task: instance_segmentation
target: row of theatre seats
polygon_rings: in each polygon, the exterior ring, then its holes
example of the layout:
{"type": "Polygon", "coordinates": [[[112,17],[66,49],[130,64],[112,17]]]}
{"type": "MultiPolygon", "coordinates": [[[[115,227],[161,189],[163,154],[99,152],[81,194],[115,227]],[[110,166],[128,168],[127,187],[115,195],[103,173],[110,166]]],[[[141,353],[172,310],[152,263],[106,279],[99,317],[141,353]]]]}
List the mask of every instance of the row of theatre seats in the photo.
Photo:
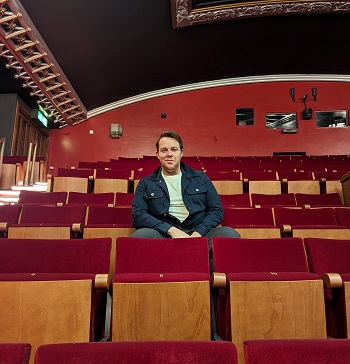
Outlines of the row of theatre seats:
{"type": "Polygon", "coordinates": [[[108,358],[122,356],[120,362],[131,363],[211,363],[349,363],[350,353],[349,327],[350,321],[350,239],[297,238],[237,239],[214,237],[212,243],[212,256],[214,271],[210,276],[207,238],[169,239],[150,239],[118,237],[114,253],[111,238],[80,239],[0,239],[0,343],[29,343],[32,349],[31,362],[41,363],[108,363],[108,358]]]}
{"type": "MultiPolygon", "coordinates": [[[[183,156],[182,161],[188,164],[193,168],[197,170],[214,171],[244,171],[248,170],[263,171],[331,171],[348,170],[350,162],[348,155],[327,155],[321,156],[282,155],[278,156],[247,156],[243,157],[235,156],[227,156],[223,157],[215,156],[183,156]]],[[[82,161],[78,162],[77,168],[84,169],[115,169],[150,170],[154,169],[160,164],[155,155],[153,156],[144,156],[141,158],[135,158],[119,157],[119,159],[111,159],[107,161],[88,162],[82,161]]]]}
{"type": "MultiPolygon", "coordinates": [[[[72,358],[74,358],[74,364],[117,363],[130,364],[219,364],[237,364],[237,352],[234,344],[229,342],[187,341],[158,341],[152,342],[94,343],[59,344],[43,345],[37,349],[35,357],[35,364],[69,364],[73,363],[72,358]]],[[[312,364],[327,364],[334,363],[345,364],[349,363],[350,342],[346,340],[329,341],[317,340],[246,340],[244,344],[245,364],[264,364],[279,363],[283,360],[285,364],[307,363],[312,364]]],[[[19,343],[17,344],[0,344],[0,355],[7,364],[28,364],[32,348],[29,343],[19,343]]]]}
{"type": "MultiPolygon", "coordinates": [[[[114,193],[97,194],[68,192],[38,192],[21,190],[17,204],[0,206],[0,230],[2,237],[17,238],[79,238],[112,237],[114,242],[117,237],[123,236],[128,237],[135,231],[132,223],[131,204],[133,194],[114,193]]],[[[243,238],[312,237],[325,237],[346,239],[350,237],[350,208],[342,205],[338,193],[313,195],[309,194],[287,194],[273,195],[253,194],[221,195],[224,208],[223,226],[230,226],[237,230],[243,238]]]]}
{"type": "MultiPolygon", "coordinates": [[[[336,192],[342,195],[342,189],[340,181],[350,168],[350,163],[348,170],[330,171],[258,171],[254,170],[236,171],[226,171],[208,170],[206,173],[213,183],[220,194],[254,193],[267,193],[271,194],[292,193],[311,193],[315,194],[336,192]]],[[[48,175],[47,191],[54,192],[63,191],[88,192],[100,193],[113,192],[134,193],[140,179],[151,174],[157,166],[153,169],[144,169],[140,170],[124,169],[81,169],[59,168],[56,175],[48,175]]]]}

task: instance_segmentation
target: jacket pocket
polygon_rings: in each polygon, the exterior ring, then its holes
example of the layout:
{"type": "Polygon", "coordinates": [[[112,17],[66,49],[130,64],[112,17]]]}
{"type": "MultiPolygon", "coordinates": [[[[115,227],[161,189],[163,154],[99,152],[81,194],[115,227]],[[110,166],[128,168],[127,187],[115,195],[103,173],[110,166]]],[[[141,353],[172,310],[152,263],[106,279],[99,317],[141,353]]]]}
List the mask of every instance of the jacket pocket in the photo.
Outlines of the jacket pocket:
{"type": "Polygon", "coordinates": [[[191,187],[187,188],[187,193],[190,195],[198,195],[203,194],[207,192],[207,187],[203,185],[195,187],[191,187]]]}
{"type": "Polygon", "coordinates": [[[163,197],[165,192],[157,190],[159,191],[147,191],[144,193],[144,197],[147,199],[158,199],[163,197]]]}
{"type": "Polygon", "coordinates": [[[190,201],[190,203],[192,206],[193,212],[195,213],[199,211],[205,210],[207,206],[206,197],[207,190],[208,190],[206,186],[202,185],[195,187],[190,187],[186,189],[187,196],[190,201]]]}
{"type": "Polygon", "coordinates": [[[151,191],[153,190],[149,190],[144,193],[144,198],[146,199],[149,212],[154,215],[158,215],[161,214],[164,208],[165,200],[165,194],[163,191],[157,190],[151,191]]]}

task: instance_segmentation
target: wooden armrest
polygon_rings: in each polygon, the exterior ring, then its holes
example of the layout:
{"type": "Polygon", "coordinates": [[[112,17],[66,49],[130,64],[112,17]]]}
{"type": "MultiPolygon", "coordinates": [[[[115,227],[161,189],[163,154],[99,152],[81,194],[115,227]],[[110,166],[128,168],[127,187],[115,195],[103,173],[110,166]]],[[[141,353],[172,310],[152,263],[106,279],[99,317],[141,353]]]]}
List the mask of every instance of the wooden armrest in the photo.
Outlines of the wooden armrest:
{"type": "Polygon", "coordinates": [[[0,231],[2,232],[6,232],[8,231],[9,223],[5,222],[0,222],[0,231]]]}
{"type": "Polygon", "coordinates": [[[243,183],[248,183],[249,182],[248,178],[243,178],[243,183]]]}
{"type": "Polygon", "coordinates": [[[292,232],[292,230],[291,225],[281,225],[280,230],[282,234],[291,234],[292,232]]]}
{"type": "Polygon", "coordinates": [[[114,207],[114,204],[107,204],[107,207],[114,207]]]}
{"type": "Polygon", "coordinates": [[[321,275],[321,277],[322,279],[326,288],[340,288],[343,286],[343,282],[341,276],[337,273],[325,273],[321,275]]]}
{"type": "Polygon", "coordinates": [[[304,209],[310,209],[311,207],[311,205],[309,204],[305,204],[301,207],[304,209]]]}
{"type": "Polygon", "coordinates": [[[72,226],[72,232],[75,233],[82,233],[83,231],[83,227],[81,223],[73,223],[72,226]]]}
{"type": "Polygon", "coordinates": [[[94,181],[94,176],[89,176],[88,179],[90,181],[94,181]]]}
{"type": "Polygon", "coordinates": [[[261,208],[263,206],[260,205],[256,205],[253,207],[257,208],[261,208]]]}
{"type": "Polygon", "coordinates": [[[110,289],[112,279],[111,278],[109,274],[96,274],[94,284],[95,289],[99,289],[108,290],[110,289]]]}
{"type": "Polygon", "coordinates": [[[61,202],[59,202],[55,205],[59,207],[61,207],[65,205],[61,202]]]}
{"type": "Polygon", "coordinates": [[[47,179],[49,180],[53,179],[53,175],[51,174],[47,174],[47,179]]]}
{"type": "Polygon", "coordinates": [[[282,178],[281,183],[285,183],[284,184],[288,183],[288,180],[284,178],[282,178]]]}
{"type": "Polygon", "coordinates": [[[213,272],[211,276],[211,284],[213,288],[225,288],[226,286],[226,275],[225,273],[213,272]]]}
{"type": "Polygon", "coordinates": [[[326,178],[322,177],[320,179],[320,183],[326,183],[326,178]]]}

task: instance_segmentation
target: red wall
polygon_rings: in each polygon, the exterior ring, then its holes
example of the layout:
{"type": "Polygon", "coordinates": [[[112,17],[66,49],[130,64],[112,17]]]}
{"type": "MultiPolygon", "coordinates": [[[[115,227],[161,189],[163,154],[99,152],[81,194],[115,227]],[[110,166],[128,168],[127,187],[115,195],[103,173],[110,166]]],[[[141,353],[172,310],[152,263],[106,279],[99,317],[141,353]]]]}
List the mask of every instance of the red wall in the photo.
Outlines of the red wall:
{"type": "Polygon", "coordinates": [[[302,100],[305,94],[311,95],[311,87],[317,87],[317,102],[310,101],[306,105],[314,110],[349,110],[350,83],[342,82],[268,82],[252,84],[227,86],[186,92],[151,99],[119,108],[92,118],[80,124],[52,131],[50,139],[49,164],[55,170],[59,167],[77,166],[78,161],[107,161],[111,158],[126,157],[138,157],[155,154],[155,141],[163,130],[171,130],[180,134],[184,142],[184,155],[218,156],[270,155],[274,152],[303,151],[311,155],[338,154],[350,154],[350,127],[342,128],[316,128],[315,113],[312,120],[302,120],[302,111],[304,107],[302,100]],[[298,134],[282,134],[280,130],[268,130],[265,125],[265,112],[293,112],[297,111],[299,127],[298,134]],[[255,108],[255,126],[235,126],[235,109],[244,107],[255,108]],[[110,124],[123,124],[123,138],[114,140],[109,137],[110,124]],[[295,88],[296,98],[294,104],[288,92],[291,87],[295,88]],[[168,115],[164,120],[160,116],[162,111],[168,115]],[[91,129],[95,134],[88,134],[91,129]]]}

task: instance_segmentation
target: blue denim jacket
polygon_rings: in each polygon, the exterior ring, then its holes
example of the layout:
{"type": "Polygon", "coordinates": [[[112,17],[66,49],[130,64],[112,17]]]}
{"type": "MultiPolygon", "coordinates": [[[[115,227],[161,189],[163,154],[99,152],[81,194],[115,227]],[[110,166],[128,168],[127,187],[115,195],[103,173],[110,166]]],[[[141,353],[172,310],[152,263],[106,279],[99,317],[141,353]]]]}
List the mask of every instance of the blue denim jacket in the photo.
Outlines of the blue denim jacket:
{"type": "Polygon", "coordinates": [[[182,181],[182,195],[184,203],[189,212],[189,216],[181,223],[177,218],[169,214],[170,201],[167,186],[161,173],[161,167],[159,167],[149,176],[142,178],[138,184],[132,204],[132,210],[133,224],[136,229],[143,228],[152,228],[164,234],[173,226],[185,231],[190,232],[195,231],[204,236],[211,230],[219,225],[223,218],[223,208],[218,193],[209,178],[203,172],[194,170],[189,166],[181,161],[182,181]]]}

